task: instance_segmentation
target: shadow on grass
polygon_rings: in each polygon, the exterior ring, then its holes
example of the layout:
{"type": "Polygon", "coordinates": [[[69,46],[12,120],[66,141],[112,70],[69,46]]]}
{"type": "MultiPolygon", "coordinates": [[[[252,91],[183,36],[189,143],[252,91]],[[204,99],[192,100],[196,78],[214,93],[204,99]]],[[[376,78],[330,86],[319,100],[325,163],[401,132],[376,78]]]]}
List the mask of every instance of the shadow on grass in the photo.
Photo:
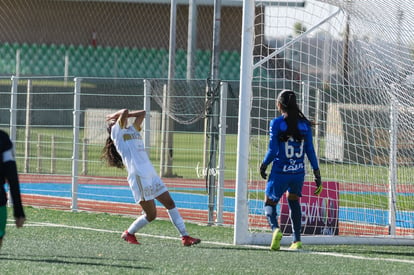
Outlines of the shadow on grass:
{"type": "Polygon", "coordinates": [[[224,250],[233,251],[238,251],[242,252],[243,251],[250,252],[255,251],[269,253],[308,253],[313,251],[305,250],[306,249],[298,250],[289,250],[288,247],[281,247],[280,250],[274,251],[270,250],[269,246],[258,247],[246,246],[203,246],[205,245],[197,247],[197,249],[216,250],[220,250],[220,251],[224,250]]]}
{"type": "MultiPolygon", "coordinates": [[[[257,247],[247,246],[224,246],[208,245],[204,244],[204,245],[197,246],[197,249],[213,250],[244,251],[262,251],[274,253],[282,252],[289,253],[319,253],[339,253],[346,254],[369,255],[373,257],[376,255],[403,257],[414,257],[414,252],[410,251],[396,251],[391,250],[387,251],[373,248],[374,249],[360,249],[350,248],[350,247],[346,249],[342,248],[334,249],[318,249],[314,247],[309,249],[295,250],[290,250],[286,247],[278,251],[271,251],[266,247],[261,248],[257,247]]],[[[391,247],[388,249],[392,249],[391,247]]]]}
{"type": "Polygon", "coordinates": [[[201,245],[197,245],[190,249],[197,249],[216,250],[220,250],[239,251],[266,251],[266,249],[253,247],[249,246],[243,247],[245,246],[221,246],[205,244],[199,244],[201,245]]]}
{"type": "MultiPolygon", "coordinates": [[[[352,249],[351,247],[334,249],[318,249],[313,247],[309,252],[335,253],[345,253],[352,254],[365,255],[364,254],[372,256],[379,255],[395,256],[399,256],[414,257],[414,252],[412,252],[409,248],[408,250],[410,250],[411,251],[391,250],[395,248],[392,247],[386,248],[390,250],[382,250],[374,248],[370,249],[371,248],[358,248],[360,249],[353,247],[352,249]]],[[[400,246],[399,249],[401,249],[400,246]]]]}
{"type": "Polygon", "coordinates": [[[400,252],[384,251],[374,251],[376,250],[372,251],[372,253],[374,253],[384,255],[394,255],[403,256],[414,257],[414,252],[400,252]]]}
{"type": "MultiPolygon", "coordinates": [[[[108,259],[101,257],[80,257],[72,257],[65,255],[46,256],[38,255],[20,255],[6,254],[0,253],[0,260],[17,261],[23,261],[39,263],[61,264],[70,265],[75,265],[96,266],[114,268],[122,268],[136,270],[149,270],[152,268],[136,266],[125,264],[113,264],[107,263],[108,259]],[[58,259],[61,258],[69,258],[74,261],[58,259]],[[99,261],[97,262],[91,262],[93,261],[99,261]]],[[[121,259],[116,261],[126,261],[130,262],[131,260],[126,260],[121,259]]]]}

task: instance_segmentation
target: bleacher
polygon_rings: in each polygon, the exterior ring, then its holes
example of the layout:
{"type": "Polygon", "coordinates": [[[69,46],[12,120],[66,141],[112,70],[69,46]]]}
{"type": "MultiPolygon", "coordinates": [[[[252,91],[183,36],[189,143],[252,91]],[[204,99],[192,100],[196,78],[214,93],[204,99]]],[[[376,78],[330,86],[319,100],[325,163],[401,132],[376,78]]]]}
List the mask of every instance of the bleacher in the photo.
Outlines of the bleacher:
{"type": "MultiPolygon", "coordinates": [[[[20,76],[65,76],[65,58],[69,59],[68,76],[89,77],[125,77],[148,78],[168,78],[168,49],[155,49],[120,47],[112,47],[72,45],[2,43],[0,47],[0,75],[16,75],[16,54],[20,49],[20,63],[19,70],[20,76]]],[[[220,73],[219,78],[223,80],[238,80],[240,67],[240,53],[233,51],[222,51],[220,55],[220,73]]],[[[204,79],[210,77],[211,65],[211,51],[205,50],[196,50],[194,79],[204,79]]],[[[186,66],[187,62],[186,51],[179,48],[176,53],[175,64],[175,78],[180,79],[186,78],[186,66]]]]}

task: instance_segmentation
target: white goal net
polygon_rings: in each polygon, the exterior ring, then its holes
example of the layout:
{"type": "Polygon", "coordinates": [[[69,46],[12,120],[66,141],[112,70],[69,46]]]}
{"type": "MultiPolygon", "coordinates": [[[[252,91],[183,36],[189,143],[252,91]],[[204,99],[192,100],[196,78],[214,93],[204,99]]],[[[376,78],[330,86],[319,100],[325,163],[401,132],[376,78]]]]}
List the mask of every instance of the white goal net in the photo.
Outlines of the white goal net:
{"type": "MultiPolygon", "coordinates": [[[[260,177],[258,169],[268,147],[268,129],[270,120],[278,115],[275,106],[276,97],[282,89],[293,89],[296,93],[303,113],[314,122],[314,142],[320,162],[324,191],[318,198],[313,195],[313,177],[307,174],[301,202],[302,212],[302,234],[311,242],[342,242],[363,236],[371,242],[374,237],[385,236],[394,243],[398,240],[413,241],[414,229],[414,169],[414,93],[414,8],[411,1],[360,1],[326,0],[317,1],[246,1],[244,7],[239,125],[250,125],[250,129],[240,129],[238,138],[237,189],[235,233],[235,243],[257,243],[270,244],[270,230],[264,215],[263,193],[266,183],[260,177]],[[251,109],[247,115],[245,109],[251,109]]],[[[284,235],[291,235],[289,212],[286,201],[282,198],[277,210],[284,235]]]]}

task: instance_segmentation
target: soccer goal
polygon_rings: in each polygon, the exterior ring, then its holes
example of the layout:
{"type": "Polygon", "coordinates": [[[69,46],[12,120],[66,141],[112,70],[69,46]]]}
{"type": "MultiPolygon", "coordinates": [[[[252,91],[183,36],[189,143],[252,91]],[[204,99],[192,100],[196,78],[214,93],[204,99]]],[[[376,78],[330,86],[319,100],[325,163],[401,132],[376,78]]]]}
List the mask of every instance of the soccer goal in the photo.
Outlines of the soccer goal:
{"type": "MultiPolygon", "coordinates": [[[[345,243],[390,244],[414,244],[414,142],[412,138],[414,131],[414,40],[414,7],[410,1],[387,1],[381,0],[353,1],[339,0],[293,1],[244,1],[241,64],[241,86],[239,108],[239,126],[236,189],[235,244],[270,244],[271,234],[264,215],[263,204],[265,181],[261,180],[258,169],[268,147],[268,129],[270,120],[278,115],[275,106],[276,97],[282,89],[292,89],[297,93],[302,111],[314,124],[314,143],[319,158],[325,191],[318,197],[313,195],[314,183],[310,174],[305,177],[304,195],[301,200],[303,241],[308,244],[341,244],[345,243]]],[[[282,243],[291,242],[289,210],[283,198],[277,209],[284,236],[282,243]]]]}

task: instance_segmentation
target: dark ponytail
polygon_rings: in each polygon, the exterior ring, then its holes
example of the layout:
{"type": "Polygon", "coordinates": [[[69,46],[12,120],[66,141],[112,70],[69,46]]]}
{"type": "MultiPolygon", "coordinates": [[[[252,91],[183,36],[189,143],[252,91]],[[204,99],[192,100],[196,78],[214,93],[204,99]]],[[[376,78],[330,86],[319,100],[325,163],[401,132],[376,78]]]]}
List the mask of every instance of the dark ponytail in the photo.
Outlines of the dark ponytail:
{"type": "Polygon", "coordinates": [[[290,90],[283,90],[279,95],[277,100],[281,107],[282,111],[287,113],[287,115],[284,119],[287,124],[287,128],[286,132],[281,133],[280,137],[279,137],[281,141],[286,142],[291,136],[297,141],[301,141],[304,137],[300,132],[298,128],[298,120],[304,120],[308,122],[308,120],[301,111],[297,105],[296,96],[294,92],[290,90]]]}
{"type": "MultiPolygon", "coordinates": [[[[102,151],[101,159],[105,161],[109,166],[114,167],[120,168],[124,168],[124,165],[121,157],[117,150],[113,141],[109,135],[106,140],[105,145],[102,151]]],[[[114,124],[110,125],[109,125],[107,129],[109,134],[110,133],[112,125],[114,124]]]]}

